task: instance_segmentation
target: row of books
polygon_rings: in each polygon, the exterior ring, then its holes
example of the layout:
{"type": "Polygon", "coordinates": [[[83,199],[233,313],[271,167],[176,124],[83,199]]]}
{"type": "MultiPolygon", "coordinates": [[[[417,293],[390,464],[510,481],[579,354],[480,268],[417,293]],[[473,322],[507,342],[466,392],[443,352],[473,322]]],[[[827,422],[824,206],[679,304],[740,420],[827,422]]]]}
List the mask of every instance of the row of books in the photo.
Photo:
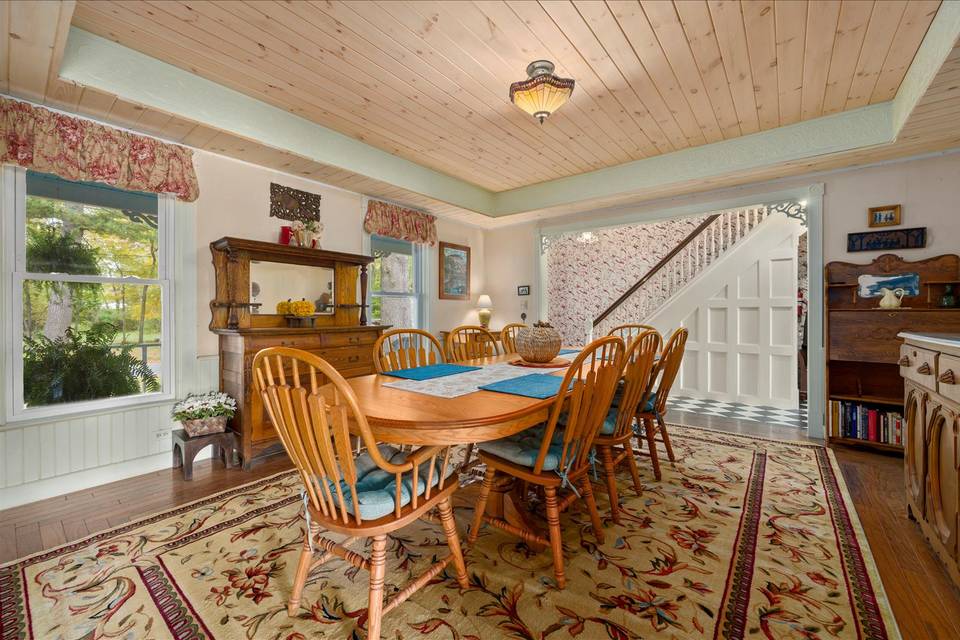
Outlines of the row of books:
{"type": "Polygon", "coordinates": [[[828,414],[830,421],[830,433],[837,437],[850,438],[897,445],[903,445],[903,418],[901,412],[875,408],[855,402],[836,400],[831,400],[828,414]]]}

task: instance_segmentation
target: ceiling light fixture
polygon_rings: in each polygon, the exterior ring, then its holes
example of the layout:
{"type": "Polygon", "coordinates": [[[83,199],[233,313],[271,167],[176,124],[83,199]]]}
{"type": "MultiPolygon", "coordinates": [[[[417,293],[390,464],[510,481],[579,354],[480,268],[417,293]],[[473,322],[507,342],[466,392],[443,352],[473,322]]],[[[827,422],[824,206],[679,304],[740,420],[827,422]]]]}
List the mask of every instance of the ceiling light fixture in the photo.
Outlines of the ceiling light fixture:
{"type": "Polygon", "coordinates": [[[521,109],[538,119],[541,123],[567,101],[572,93],[575,84],[573,79],[558,78],[554,73],[555,66],[552,62],[544,60],[538,60],[529,64],[526,70],[528,79],[510,84],[510,100],[521,109]]]}

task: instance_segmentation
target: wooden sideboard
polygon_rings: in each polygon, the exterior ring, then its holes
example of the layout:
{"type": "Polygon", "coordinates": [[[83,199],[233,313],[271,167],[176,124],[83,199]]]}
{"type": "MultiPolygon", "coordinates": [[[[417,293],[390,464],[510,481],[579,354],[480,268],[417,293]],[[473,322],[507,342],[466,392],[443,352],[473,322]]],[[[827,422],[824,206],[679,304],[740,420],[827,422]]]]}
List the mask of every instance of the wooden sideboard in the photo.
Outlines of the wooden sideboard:
{"type": "Polygon", "coordinates": [[[319,356],[331,364],[346,378],[374,373],[373,344],[387,326],[357,326],[309,328],[255,328],[214,330],[219,335],[220,389],[238,400],[238,410],[231,422],[231,428],[239,433],[240,451],[244,469],[248,470],[257,459],[281,452],[283,448],[274,431],[259,395],[253,391],[252,362],[257,352],[264,348],[279,346],[301,349],[319,356]]]}
{"type": "Polygon", "coordinates": [[[921,530],[945,566],[954,583],[960,588],[960,548],[957,543],[960,532],[960,334],[926,334],[906,332],[899,335],[906,342],[901,346],[900,371],[905,383],[905,408],[906,428],[904,469],[909,516],[918,522],[921,530]]]}
{"type": "Polygon", "coordinates": [[[372,345],[388,326],[366,324],[366,307],[361,301],[366,299],[367,267],[374,259],[368,256],[294,247],[273,243],[226,237],[210,244],[216,278],[215,299],[210,302],[211,314],[210,330],[219,336],[219,389],[237,399],[238,409],[229,427],[238,433],[243,469],[248,469],[257,459],[283,451],[259,397],[253,389],[252,360],[261,349],[280,346],[301,349],[315,354],[327,361],[346,377],[374,373],[372,345]],[[296,280],[301,286],[317,285],[317,297],[323,297],[326,312],[312,317],[313,327],[289,328],[286,317],[272,313],[279,292],[284,299],[296,280]],[[276,292],[263,292],[268,279],[276,292]],[[255,272],[267,262],[262,280],[255,272]],[[255,293],[263,300],[259,303],[251,301],[255,293]]]}

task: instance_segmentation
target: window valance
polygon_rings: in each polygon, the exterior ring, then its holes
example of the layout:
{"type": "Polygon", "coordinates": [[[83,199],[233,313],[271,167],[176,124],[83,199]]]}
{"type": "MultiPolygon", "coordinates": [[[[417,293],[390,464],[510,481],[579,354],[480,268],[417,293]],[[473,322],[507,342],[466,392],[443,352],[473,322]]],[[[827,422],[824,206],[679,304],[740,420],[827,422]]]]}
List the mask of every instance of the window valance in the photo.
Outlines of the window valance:
{"type": "Polygon", "coordinates": [[[369,200],[363,228],[369,233],[423,244],[435,245],[437,241],[436,218],[432,215],[393,204],[375,200],[369,200]]]}
{"type": "Polygon", "coordinates": [[[192,160],[192,149],[124,131],[83,119],[69,116],[16,100],[0,98],[0,162],[11,163],[71,180],[100,182],[125,189],[154,193],[169,193],[184,201],[195,201],[199,194],[199,188],[192,160]]]}

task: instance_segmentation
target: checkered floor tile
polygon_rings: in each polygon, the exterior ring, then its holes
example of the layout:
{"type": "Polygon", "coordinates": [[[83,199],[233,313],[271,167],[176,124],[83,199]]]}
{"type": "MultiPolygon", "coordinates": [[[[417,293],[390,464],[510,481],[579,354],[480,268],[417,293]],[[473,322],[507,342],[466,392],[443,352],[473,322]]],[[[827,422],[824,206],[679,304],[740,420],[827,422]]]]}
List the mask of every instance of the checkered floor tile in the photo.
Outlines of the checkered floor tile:
{"type": "Polygon", "coordinates": [[[740,403],[683,397],[671,397],[668,401],[668,408],[677,411],[722,417],[741,420],[806,429],[807,425],[807,408],[805,400],[798,409],[781,409],[772,407],[751,405],[740,403]]]}

